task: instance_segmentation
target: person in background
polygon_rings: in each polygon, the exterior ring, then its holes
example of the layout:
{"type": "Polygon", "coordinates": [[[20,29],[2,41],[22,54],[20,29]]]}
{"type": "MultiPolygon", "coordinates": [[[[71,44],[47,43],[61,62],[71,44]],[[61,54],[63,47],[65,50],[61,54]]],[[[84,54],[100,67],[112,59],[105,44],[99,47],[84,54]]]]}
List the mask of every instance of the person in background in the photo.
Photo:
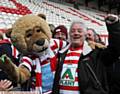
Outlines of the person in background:
{"type": "Polygon", "coordinates": [[[54,30],[53,34],[53,38],[59,39],[62,40],[67,41],[68,37],[67,29],[64,25],[61,25],[57,26],[54,30]]]}
{"type": "Polygon", "coordinates": [[[10,57],[12,56],[12,51],[11,44],[9,40],[3,38],[3,34],[4,33],[0,32],[0,55],[1,57],[4,53],[5,54],[10,57]]]}
{"type": "Polygon", "coordinates": [[[90,28],[87,28],[87,32],[86,36],[89,40],[96,41],[95,36],[96,38],[96,33],[94,29],[90,28]]]}
{"type": "Polygon", "coordinates": [[[11,34],[12,28],[8,28],[6,31],[5,35],[3,36],[5,37],[4,40],[8,40],[10,42],[12,51],[12,57],[14,61],[14,62],[18,67],[19,63],[20,53],[19,52],[13,45],[11,41],[11,34]]]}
{"type": "Polygon", "coordinates": [[[61,50],[59,57],[59,59],[56,70],[54,82],[53,87],[53,93],[51,94],[108,94],[109,92],[108,86],[106,73],[105,66],[106,65],[109,63],[113,63],[115,60],[120,54],[120,49],[118,49],[120,44],[119,40],[120,38],[120,29],[115,27],[116,26],[119,24],[116,16],[108,15],[105,20],[106,20],[106,24],[109,32],[109,44],[107,48],[103,49],[99,48],[91,49],[91,48],[88,44],[89,50],[86,51],[87,43],[85,40],[86,39],[86,35],[87,29],[83,22],[73,22],[70,29],[69,33],[70,39],[70,45],[69,45],[65,48],[61,50]],[[113,42],[114,40],[114,44],[113,42]]]}
{"type": "Polygon", "coordinates": [[[102,41],[99,35],[100,34],[97,34],[95,30],[93,28],[89,28],[87,29],[87,33],[86,37],[90,40],[97,42],[100,42],[101,44],[102,41]]]}
{"type": "Polygon", "coordinates": [[[3,38],[3,32],[0,32],[0,40],[4,39],[3,38]]]}
{"type": "Polygon", "coordinates": [[[52,33],[53,34],[55,27],[53,24],[49,24],[50,29],[52,33]]]}
{"type": "Polygon", "coordinates": [[[105,43],[103,43],[99,35],[99,34],[96,33],[94,29],[90,28],[87,28],[86,39],[91,47],[91,48],[95,49],[96,47],[101,48],[106,48],[106,47],[105,43]]]}
{"type": "Polygon", "coordinates": [[[99,44],[99,42],[105,45],[105,44],[102,40],[99,34],[96,34],[96,42],[98,42],[99,44]]]}
{"type": "MultiPolygon", "coordinates": [[[[11,44],[11,41],[8,38],[4,38],[5,36],[8,37],[9,34],[8,33],[10,33],[10,29],[7,29],[7,32],[4,33],[3,32],[0,32],[0,58],[2,58],[4,60],[4,56],[8,56],[14,64],[18,66],[20,64],[18,63],[19,61],[18,58],[16,58],[13,56],[13,54],[12,54],[12,47],[11,47],[12,44],[11,44]]],[[[0,83],[2,83],[3,84],[2,88],[5,89],[6,88],[7,90],[13,89],[12,90],[15,90],[16,91],[16,90],[20,90],[20,87],[19,86],[17,86],[17,83],[15,83],[15,81],[11,80],[11,78],[7,75],[8,74],[1,69],[1,67],[0,67],[0,80],[2,81],[0,83]],[[10,85],[10,87],[7,87],[8,85],[10,85]],[[4,88],[4,85],[5,85],[5,88],[4,88]],[[6,84],[4,84],[6,82],[6,84]],[[9,89],[7,89],[7,88],[9,88],[9,89]]]]}
{"type": "MultiPolygon", "coordinates": [[[[8,81],[8,75],[7,77],[6,73],[4,73],[0,68],[0,91],[9,90],[11,90],[13,88],[12,83],[9,79],[8,81]]],[[[8,55],[10,58],[12,53],[11,52],[10,43],[6,40],[3,39],[3,32],[0,32],[0,56],[2,56],[4,54],[8,55]],[[7,49],[7,50],[6,51],[6,49],[7,49]]]]}

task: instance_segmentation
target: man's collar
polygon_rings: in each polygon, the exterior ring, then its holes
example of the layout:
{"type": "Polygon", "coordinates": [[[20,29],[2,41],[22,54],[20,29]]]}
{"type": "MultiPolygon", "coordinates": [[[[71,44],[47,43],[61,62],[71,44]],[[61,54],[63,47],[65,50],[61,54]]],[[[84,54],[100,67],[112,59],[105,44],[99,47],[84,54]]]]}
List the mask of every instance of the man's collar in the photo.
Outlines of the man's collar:
{"type": "Polygon", "coordinates": [[[89,54],[92,50],[92,49],[89,45],[87,41],[84,41],[83,50],[83,55],[85,55],[89,54]]]}
{"type": "MultiPolygon", "coordinates": [[[[85,55],[89,54],[92,50],[93,49],[89,46],[87,41],[84,41],[83,50],[83,55],[85,55]]],[[[65,51],[69,49],[71,44],[68,44],[65,48],[59,51],[60,53],[64,53],[65,51]]]]}

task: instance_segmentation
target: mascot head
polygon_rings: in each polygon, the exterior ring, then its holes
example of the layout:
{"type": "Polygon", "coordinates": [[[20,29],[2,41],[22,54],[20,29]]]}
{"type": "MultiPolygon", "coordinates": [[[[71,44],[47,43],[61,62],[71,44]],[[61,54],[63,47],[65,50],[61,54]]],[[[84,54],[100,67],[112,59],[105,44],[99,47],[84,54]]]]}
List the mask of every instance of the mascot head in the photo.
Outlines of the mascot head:
{"type": "Polygon", "coordinates": [[[21,53],[26,54],[36,53],[40,53],[44,51],[48,48],[51,36],[52,36],[49,26],[45,19],[46,18],[45,15],[41,14],[37,15],[26,15],[20,18],[13,24],[10,35],[11,36],[11,40],[13,44],[21,53]]]}

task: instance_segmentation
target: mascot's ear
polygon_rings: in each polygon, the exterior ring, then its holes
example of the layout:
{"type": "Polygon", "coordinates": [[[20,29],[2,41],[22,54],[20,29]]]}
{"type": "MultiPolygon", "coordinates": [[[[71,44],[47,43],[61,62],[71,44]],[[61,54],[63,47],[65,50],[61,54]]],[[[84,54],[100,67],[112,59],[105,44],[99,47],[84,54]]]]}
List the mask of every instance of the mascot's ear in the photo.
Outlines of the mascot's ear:
{"type": "Polygon", "coordinates": [[[12,28],[8,28],[10,29],[7,29],[6,35],[8,38],[12,38],[11,37],[12,28]]]}
{"type": "Polygon", "coordinates": [[[36,16],[38,16],[44,19],[45,20],[46,20],[46,16],[43,14],[39,14],[36,16]]]}

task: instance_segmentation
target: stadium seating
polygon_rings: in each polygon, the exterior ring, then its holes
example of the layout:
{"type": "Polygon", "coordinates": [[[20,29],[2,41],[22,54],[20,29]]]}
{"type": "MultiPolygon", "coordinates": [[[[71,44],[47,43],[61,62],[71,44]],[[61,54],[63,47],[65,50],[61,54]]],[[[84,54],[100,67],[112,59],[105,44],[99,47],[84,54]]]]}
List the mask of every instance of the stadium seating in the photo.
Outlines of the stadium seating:
{"type": "Polygon", "coordinates": [[[84,21],[88,27],[94,28],[98,34],[100,34],[103,38],[103,39],[107,44],[107,30],[104,21],[104,15],[106,15],[102,13],[97,11],[88,10],[82,7],[81,6],[80,10],[77,10],[72,7],[56,3],[48,1],[49,0],[0,0],[0,30],[10,28],[11,26],[15,21],[15,20],[24,15],[33,13],[34,14],[43,13],[45,14],[47,18],[47,22],[56,26],[60,25],[61,24],[65,25],[69,30],[70,25],[72,21],[77,20],[84,21]]]}

